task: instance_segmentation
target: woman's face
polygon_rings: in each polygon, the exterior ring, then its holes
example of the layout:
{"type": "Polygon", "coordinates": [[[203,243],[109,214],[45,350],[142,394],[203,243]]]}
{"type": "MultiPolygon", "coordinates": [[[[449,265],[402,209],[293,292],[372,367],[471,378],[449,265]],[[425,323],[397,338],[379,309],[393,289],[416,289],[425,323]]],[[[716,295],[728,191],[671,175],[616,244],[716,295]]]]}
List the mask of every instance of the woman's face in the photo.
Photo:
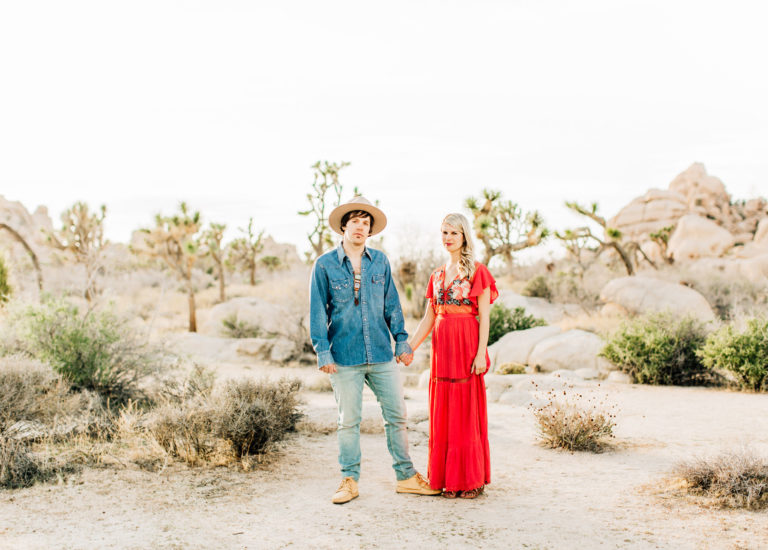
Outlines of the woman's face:
{"type": "Polygon", "coordinates": [[[460,250],[464,242],[464,236],[460,229],[448,223],[443,223],[441,228],[442,242],[446,250],[450,253],[460,250]]]}

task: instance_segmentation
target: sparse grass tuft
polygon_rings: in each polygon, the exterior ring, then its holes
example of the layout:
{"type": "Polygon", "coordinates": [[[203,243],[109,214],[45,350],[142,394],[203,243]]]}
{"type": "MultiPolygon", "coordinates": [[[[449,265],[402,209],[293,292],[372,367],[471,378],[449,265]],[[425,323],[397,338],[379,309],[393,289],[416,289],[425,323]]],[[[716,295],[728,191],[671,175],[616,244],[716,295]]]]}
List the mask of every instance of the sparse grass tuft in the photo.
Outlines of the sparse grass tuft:
{"type": "Polygon", "coordinates": [[[699,458],[678,464],[675,473],[685,481],[689,493],[712,500],[718,506],[728,508],[743,508],[756,510],[768,507],[768,459],[757,456],[749,451],[741,451],[724,453],[714,458],[699,458]]]}
{"type": "Polygon", "coordinates": [[[613,430],[616,425],[616,406],[594,396],[586,396],[575,391],[572,385],[567,385],[563,390],[551,390],[546,393],[546,403],[541,406],[531,406],[537,425],[542,443],[551,448],[559,448],[571,451],[587,451],[597,453],[604,451],[609,447],[610,439],[614,437],[613,430]]]}

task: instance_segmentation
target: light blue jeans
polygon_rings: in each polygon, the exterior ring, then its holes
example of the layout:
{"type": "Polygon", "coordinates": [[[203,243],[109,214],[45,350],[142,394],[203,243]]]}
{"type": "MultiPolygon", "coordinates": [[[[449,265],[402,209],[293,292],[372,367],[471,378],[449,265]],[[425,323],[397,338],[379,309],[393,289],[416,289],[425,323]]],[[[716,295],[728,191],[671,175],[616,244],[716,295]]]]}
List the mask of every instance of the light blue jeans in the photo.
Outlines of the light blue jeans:
{"type": "Polygon", "coordinates": [[[362,414],[362,395],[364,384],[368,385],[375,395],[380,405],[385,423],[385,430],[388,449],[392,457],[397,479],[402,480],[412,477],[416,471],[409,456],[406,426],[406,409],[398,369],[394,360],[387,363],[370,364],[354,366],[337,366],[338,371],[330,376],[339,412],[338,428],[339,458],[342,477],[351,477],[359,481],[361,459],[360,440],[360,426],[362,414]]]}

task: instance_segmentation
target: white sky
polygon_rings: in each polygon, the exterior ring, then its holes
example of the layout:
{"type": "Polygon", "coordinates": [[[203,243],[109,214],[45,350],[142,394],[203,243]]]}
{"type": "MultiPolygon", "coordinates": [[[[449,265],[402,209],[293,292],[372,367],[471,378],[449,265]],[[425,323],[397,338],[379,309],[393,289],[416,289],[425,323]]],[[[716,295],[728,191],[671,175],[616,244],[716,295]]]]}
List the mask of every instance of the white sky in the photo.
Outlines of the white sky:
{"type": "Polygon", "coordinates": [[[563,208],[563,200],[598,201],[607,217],[651,187],[662,187],[694,161],[704,162],[709,172],[721,178],[735,199],[767,194],[768,179],[768,4],[761,1],[499,1],[298,1],[22,1],[0,2],[0,194],[32,209],[44,203],[54,218],[75,200],[108,204],[107,233],[114,240],[127,241],[133,229],[151,224],[155,212],[170,213],[183,198],[208,220],[243,226],[250,215],[279,241],[293,242],[305,251],[310,220],[297,216],[312,182],[310,164],[322,159],[353,162],[341,175],[348,197],[357,185],[389,213],[388,247],[418,231],[434,231],[435,244],[442,215],[461,209],[464,198],[486,187],[499,188],[526,210],[539,209],[550,226],[560,228],[580,222],[563,208]]]}

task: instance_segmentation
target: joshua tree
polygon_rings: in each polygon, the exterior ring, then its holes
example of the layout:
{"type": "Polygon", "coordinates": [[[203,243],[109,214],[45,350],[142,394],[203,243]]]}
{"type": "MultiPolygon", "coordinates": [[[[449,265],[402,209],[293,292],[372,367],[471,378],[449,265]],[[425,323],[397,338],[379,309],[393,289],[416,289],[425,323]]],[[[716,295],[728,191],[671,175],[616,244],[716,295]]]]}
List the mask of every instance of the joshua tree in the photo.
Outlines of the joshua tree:
{"type": "Polygon", "coordinates": [[[252,286],[256,284],[255,274],[258,262],[257,261],[258,254],[263,250],[263,240],[264,229],[256,235],[253,225],[253,218],[249,218],[249,223],[247,228],[238,228],[244,236],[235,240],[230,244],[229,251],[229,262],[236,266],[240,266],[249,273],[249,279],[252,286]]]}
{"type": "Polygon", "coordinates": [[[162,260],[176,275],[183,284],[188,295],[189,311],[189,332],[197,332],[196,321],[195,289],[192,283],[192,267],[200,256],[199,245],[199,233],[201,226],[201,217],[199,212],[190,213],[185,202],[180,202],[180,212],[168,217],[157,214],[155,221],[155,227],[150,229],[146,228],[141,230],[147,234],[146,241],[149,254],[162,260]]]}
{"type": "Polygon", "coordinates": [[[31,259],[37,275],[38,288],[41,292],[43,289],[43,284],[42,271],[37,257],[33,250],[23,237],[13,228],[4,223],[0,223],[0,231],[5,230],[18,242],[24,247],[31,259]]]}
{"type": "Polygon", "coordinates": [[[328,211],[340,203],[342,192],[342,185],[339,181],[339,172],[351,163],[347,162],[334,163],[318,161],[311,167],[314,171],[313,192],[306,195],[311,206],[308,210],[297,212],[303,216],[313,216],[315,220],[315,228],[307,235],[313,250],[307,253],[307,259],[311,261],[322,255],[325,251],[333,246],[331,230],[327,222],[328,211]],[[335,200],[327,196],[328,191],[332,191],[335,196],[335,200]],[[333,200],[332,204],[328,204],[328,200],[333,200]]]}
{"type": "Polygon", "coordinates": [[[279,257],[270,255],[271,256],[265,256],[260,259],[260,263],[265,267],[271,272],[273,272],[278,269],[281,265],[281,261],[279,257]]]}
{"type": "Polygon", "coordinates": [[[99,262],[101,253],[105,244],[104,235],[104,221],[106,213],[106,205],[101,205],[98,213],[91,213],[87,204],[83,202],[78,202],[61,214],[62,228],[58,231],[47,234],[50,243],[56,248],[73,253],[76,262],[85,266],[86,280],[85,296],[88,301],[92,300],[97,292],[96,275],[100,266],[99,262]]]}
{"type": "Polygon", "coordinates": [[[601,238],[594,234],[588,226],[565,230],[562,234],[556,231],[555,236],[565,243],[567,249],[583,267],[581,255],[582,250],[586,249],[592,251],[594,260],[606,250],[611,249],[615,250],[627,270],[628,275],[634,275],[635,257],[639,254],[651,265],[655,267],[654,262],[646,255],[635,241],[622,240],[623,236],[619,229],[608,227],[606,219],[598,214],[598,203],[592,203],[588,208],[573,202],[565,202],[566,207],[594,221],[604,229],[605,238],[601,238]],[[593,242],[595,247],[589,248],[587,243],[593,242]]]}
{"type": "Polygon", "coordinates": [[[674,225],[664,227],[658,231],[649,235],[652,241],[656,242],[659,247],[660,254],[662,258],[667,264],[674,264],[674,258],[669,254],[668,245],[671,234],[675,230],[675,225],[674,225]]]}
{"type": "Polygon", "coordinates": [[[224,251],[222,247],[223,234],[226,228],[225,224],[212,223],[203,233],[201,238],[203,254],[211,257],[216,265],[217,275],[219,280],[220,302],[226,301],[224,263],[224,251]]]}
{"type": "Polygon", "coordinates": [[[484,189],[481,198],[468,197],[465,202],[466,208],[471,211],[474,219],[474,228],[478,239],[483,243],[485,250],[483,261],[486,265],[496,255],[502,256],[509,265],[512,260],[512,253],[520,250],[538,245],[548,236],[549,230],[545,227],[541,215],[536,211],[524,213],[516,203],[506,200],[501,200],[501,191],[484,189]]]}

